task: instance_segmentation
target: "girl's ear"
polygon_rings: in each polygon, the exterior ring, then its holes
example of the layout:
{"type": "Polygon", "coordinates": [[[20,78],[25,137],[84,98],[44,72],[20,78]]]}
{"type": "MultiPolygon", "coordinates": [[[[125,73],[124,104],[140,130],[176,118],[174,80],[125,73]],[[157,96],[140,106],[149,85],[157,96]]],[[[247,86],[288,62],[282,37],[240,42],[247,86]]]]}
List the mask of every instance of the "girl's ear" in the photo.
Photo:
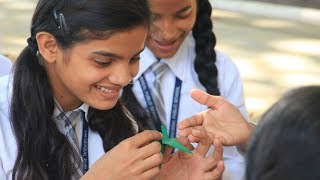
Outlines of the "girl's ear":
{"type": "Polygon", "coordinates": [[[57,44],[56,39],[53,35],[47,32],[39,32],[36,36],[39,52],[43,58],[45,62],[50,63],[55,63],[56,59],[57,59],[58,51],[59,49],[57,44]]]}

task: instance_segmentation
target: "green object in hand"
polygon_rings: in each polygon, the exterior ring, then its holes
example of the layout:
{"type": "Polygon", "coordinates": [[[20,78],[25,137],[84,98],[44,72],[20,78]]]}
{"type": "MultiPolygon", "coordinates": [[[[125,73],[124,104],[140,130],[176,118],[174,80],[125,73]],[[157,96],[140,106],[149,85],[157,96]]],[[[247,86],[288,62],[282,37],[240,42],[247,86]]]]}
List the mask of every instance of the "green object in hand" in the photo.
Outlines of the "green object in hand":
{"type": "Polygon", "coordinates": [[[161,143],[160,141],[162,147],[161,152],[164,153],[164,149],[165,145],[171,146],[180,150],[187,153],[192,154],[192,152],[187,148],[179,143],[175,138],[171,138],[169,137],[165,126],[163,124],[161,127],[162,136],[163,135],[161,139],[161,143]]]}

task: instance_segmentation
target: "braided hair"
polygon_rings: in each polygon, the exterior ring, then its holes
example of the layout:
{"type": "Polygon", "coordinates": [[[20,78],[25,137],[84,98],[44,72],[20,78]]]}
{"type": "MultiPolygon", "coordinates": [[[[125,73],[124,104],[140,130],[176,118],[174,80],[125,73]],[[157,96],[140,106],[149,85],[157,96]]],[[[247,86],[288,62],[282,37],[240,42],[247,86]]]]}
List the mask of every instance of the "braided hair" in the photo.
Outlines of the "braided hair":
{"type": "Polygon", "coordinates": [[[211,15],[212,9],[209,0],[197,0],[198,4],[198,9],[197,13],[196,22],[192,30],[196,45],[195,49],[196,51],[196,56],[194,64],[195,69],[198,75],[199,79],[201,83],[206,89],[206,91],[210,94],[216,95],[220,95],[217,78],[218,74],[218,70],[215,64],[216,60],[216,54],[214,48],[216,44],[216,38],[212,30],[212,26],[211,15]]]}

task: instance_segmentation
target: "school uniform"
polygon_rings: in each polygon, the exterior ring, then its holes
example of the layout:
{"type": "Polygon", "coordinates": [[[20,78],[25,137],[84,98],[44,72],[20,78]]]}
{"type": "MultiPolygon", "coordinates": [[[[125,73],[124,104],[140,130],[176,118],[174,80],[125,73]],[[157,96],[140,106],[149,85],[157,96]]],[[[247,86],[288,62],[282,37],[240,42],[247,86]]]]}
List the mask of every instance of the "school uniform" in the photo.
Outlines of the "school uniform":
{"type": "MultiPolygon", "coordinates": [[[[165,108],[166,115],[166,123],[168,128],[170,129],[171,114],[173,101],[173,95],[176,88],[176,77],[182,82],[181,88],[177,122],[182,120],[199,112],[206,110],[208,107],[200,104],[193,100],[190,95],[190,89],[200,89],[205,91],[205,87],[200,82],[197,74],[194,68],[194,62],[196,54],[195,49],[195,41],[191,32],[186,38],[174,56],[170,58],[164,58],[160,60],[167,64],[169,68],[162,77],[160,86],[165,108]]],[[[238,108],[245,119],[249,119],[244,100],[243,93],[242,83],[239,72],[236,66],[229,57],[218,51],[216,51],[216,64],[218,71],[218,86],[222,97],[226,99],[238,108]]],[[[145,109],[148,109],[145,96],[146,90],[141,87],[141,76],[143,76],[147,85],[151,90],[155,77],[150,67],[154,63],[158,60],[148,48],[144,48],[146,49],[141,53],[140,68],[138,75],[134,79],[134,84],[132,89],[137,99],[145,109]]],[[[243,156],[239,154],[235,146],[224,147],[224,161],[226,169],[222,178],[226,180],[236,180],[244,178],[245,166],[245,162],[243,156]]]]}
{"type": "MultiPolygon", "coordinates": [[[[11,127],[9,119],[9,106],[11,97],[12,87],[12,77],[8,75],[6,76],[0,77],[0,179],[3,180],[8,179],[6,180],[12,179],[12,173],[14,164],[16,160],[17,152],[17,144],[12,127],[11,127]]],[[[88,151],[89,167],[91,167],[97,159],[98,159],[105,153],[103,148],[103,144],[102,140],[100,136],[97,132],[93,132],[89,127],[88,136],[88,151]]],[[[75,125],[74,130],[79,144],[81,147],[83,120],[79,120],[75,125]]],[[[54,113],[52,117],[55,122],[58,115],[61,109],[57,103],[55,106],[54,113]]],[[[74,110],[82,110],[85,114],[85,118],[89,108],[87,104],[83,104],[78,108],[74,110]]],[[[59,126],[58,121],[56,126],[60,127],[59,126]]],[[[59,130],[63,133],[63,130],[59,130]]]]}
{"type": "Polygon", "coordinates": [[[11,60],[10,60],[4,56],[0,55],[0,77],[6,75],[10,73],[8,72],[10,72],[12,68],[12,64],[11,60]]]}

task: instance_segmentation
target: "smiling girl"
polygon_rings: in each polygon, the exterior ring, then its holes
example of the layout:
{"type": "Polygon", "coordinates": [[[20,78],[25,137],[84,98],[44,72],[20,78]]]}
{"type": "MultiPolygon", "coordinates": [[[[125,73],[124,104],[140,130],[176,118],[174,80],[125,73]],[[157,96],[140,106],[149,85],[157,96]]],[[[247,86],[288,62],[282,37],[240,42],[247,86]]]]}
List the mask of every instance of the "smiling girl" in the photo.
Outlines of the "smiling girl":
{"type": "Polygon", "coordinates": [[[154,131],[142,131],[141,127],[124,107],[119,99],[122,88],[130,83],[133,77],[138,73],[140,54],[144,47],[150,23],[150,14],[148,5],[145,0],[40,0],[35,10],[31,25],[31,37],[27,39],[28,45],[21,53],[15,63],[13,75],[0,77],[0,179],[63,179],[149,179],[154,178],[161,179],[165,177],[175,179],[183,178],[202,177],[213,179],[219,178],[223,170],[222,155],[222,148],[218,140],[211,142],[205,132],[197,132],[203,144],[194,150],[192,157],[177,153],[163,161],[160,142],[161,133],[154,131]],[[204,157],[207,150],[213,142],[218,149],[216,155],[209,158],[204,157]],[[163,169],[172,169],[176,171],[165,175],[159,166],[163,162],[163,169]]]}
{"type": "MultiPolygon", "coordinates": [[[[139,73],[134,80],[133,86],[126,87],[123,96],[129,109],[138,120],[139,118],[145,128],[155,129],[159,129],[160,124],[166,124],[172,138],[178,134],[177,127],[178,122],[194,114],[208,109],[208,107],[199,104],[191,98],[189,94],[192,89],[200,89],[214,95],[219,95],[226,99],[238,108],[241,112],[245,119],[249,119],[244,100],[241,78],[238,70],[236,66],[228,56],[215,49],[216,42],[216,38],[212,30],[211,14],[212,10],[209,0],[148,0],[152,16],[152,25],[146,41],[146,48],[141,54],[141,60],[139,73]],[[161,78],[158,74],[162,74],[161,78]],[[161,69],[163,72],[159,73],[161,69]]],[[[235,146],[227,145],[230,147],[224,147],[224,158],[226,166],[226,170],[224,173],[224,179],[241,179],[244,177],[245,163],[244,159],[235,146]]]]}

